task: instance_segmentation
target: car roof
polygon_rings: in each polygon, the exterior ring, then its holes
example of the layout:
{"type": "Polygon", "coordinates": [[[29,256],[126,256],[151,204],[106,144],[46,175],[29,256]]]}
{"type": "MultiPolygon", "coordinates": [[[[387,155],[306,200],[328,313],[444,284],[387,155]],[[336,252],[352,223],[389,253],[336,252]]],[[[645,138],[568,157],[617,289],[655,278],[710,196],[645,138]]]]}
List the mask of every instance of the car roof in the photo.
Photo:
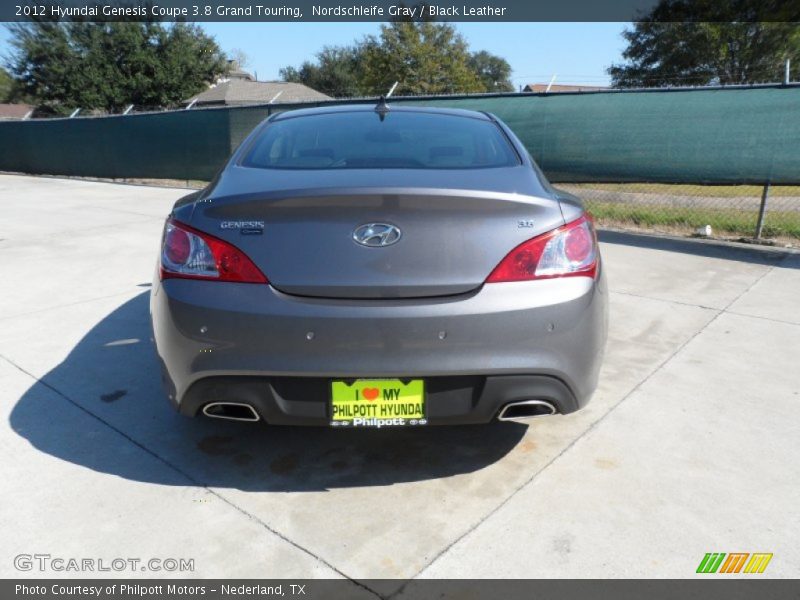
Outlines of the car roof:
{"type": "MultiPolygon", "coordinates": [[[[377,103],[364,103],[362,104],[352,104],[330,105],[301,109],[297,109],[279,113],[269,120],[275,121],[299,117],[329,114],[360,112],[375,112],[377,103]]],[[[492,121],[491,117],[486,113],[471,110],[452,108],[439,108],[420,106],[407,106],[392,104],[388,104],[389,114],[393,112],[435,114],[477,119],[487,121],[492,121]]]]}

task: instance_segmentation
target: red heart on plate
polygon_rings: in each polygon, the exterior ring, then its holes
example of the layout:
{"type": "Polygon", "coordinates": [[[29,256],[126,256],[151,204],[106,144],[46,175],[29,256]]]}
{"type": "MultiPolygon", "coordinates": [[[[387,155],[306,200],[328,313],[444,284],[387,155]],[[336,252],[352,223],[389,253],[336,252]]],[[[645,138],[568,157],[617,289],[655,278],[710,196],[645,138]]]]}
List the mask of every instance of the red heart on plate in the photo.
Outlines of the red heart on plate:
{"type": "Polygon", "coordinates": [[[366,400],[371,401],[375,400],[379,394],[379,388],[365,388],[361,391],[363,396],[366,400]]]}

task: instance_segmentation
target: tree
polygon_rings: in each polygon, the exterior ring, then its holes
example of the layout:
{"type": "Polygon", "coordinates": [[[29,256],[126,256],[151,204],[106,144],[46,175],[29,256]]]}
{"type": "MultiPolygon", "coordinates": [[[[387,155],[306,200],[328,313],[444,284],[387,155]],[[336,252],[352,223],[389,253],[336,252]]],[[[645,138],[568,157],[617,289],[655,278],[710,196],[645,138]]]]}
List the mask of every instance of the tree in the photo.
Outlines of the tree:
{"type": "Polygon", "coordinates": [[[305,61],[299,68],[287,67],[279,72],[284,80],[298,82],[332,96],[359,96],[385,94],[398,81],[395,94],[433,94],[508,91],[514,89],[509,80],[511,69],[505,60],[486,52],[471,54],[466,41],[451,24],[399,19],[381,26],[380,36],[368,36],[350,46],[325,46],[316,56],[316,62],[305,61]]]}
{"type": "Polygon", "coordinates": [[[75,108],[92,109],[116,112],[131,104],[149,107],[171,106],[204,89],[207,84],[226,72],[227,62],[215,41],[195,25],[179,23],[166,27],[158,22],[97,22],[75,21],[64,23],[31,22],[10,24],[12,53],[7,62],[19,93],[29,97],[44,109],[63,114],[75,108]]]}
{"type": "Polygon", "coordinates": [[[608,70],[615,87],[659,87],[675,85],[742,84],[781,81],[786,58],[796,64],[800,59],[800,30],[795,23],[781,22],[774,6],[768,0],[740,0],[736,3],[722,3],[709,0],[662,0],[648,16],[622,34],[629,46],[623,51],[624,63],[612,65],[608,70]]]}
{"type": "Polygon", "coordinates": [[[248,54],[242,50],[238,48],[233,48],[227,55],[229,61],[233,61],[238,69],[243,69],[250,65],[250,58],[248,54]]]}
{"type": "Polygon", "coordinates": [[[514,87],[510,79],[511,75],[511,68],[508,62],[502,58],[485,51],[479,51],[471,55],[469,59],[470,68],[477,74],[483,85],[486,91],[507,92],[514,91],[514,87]]]}
{"type": "Polygon", "coordinates": [[[470,68],[468,47],[465,40],[453,26],[445,23],[398,21],[381,25],[380,41],[368,37],[363,59],[363,84],[374,93],[385,93],[397,82],[396,94],[403,95],[483,92],[485,88],[477,74],[470,68]]]}
{"type": "Polygon", "coordinates": [[[365,95],[369,93],[362,85],[363,74],[362,65],[362,56],[364,49],[364,43],[359,45],[347,46],[326,46],[316,54],[316,64],[306,60],[297,70],[293,67],[287,67],[280,70],[280,75],[283,80],[293,82],[302,83],[322,93],[336,97],[365,95]]]}
{"type": "Polygon", "coordinates": [[[13,81],[8,72],[1,68],[0,69],[0,103],[9,101],[12,91],[12,87],[13,81]]]}

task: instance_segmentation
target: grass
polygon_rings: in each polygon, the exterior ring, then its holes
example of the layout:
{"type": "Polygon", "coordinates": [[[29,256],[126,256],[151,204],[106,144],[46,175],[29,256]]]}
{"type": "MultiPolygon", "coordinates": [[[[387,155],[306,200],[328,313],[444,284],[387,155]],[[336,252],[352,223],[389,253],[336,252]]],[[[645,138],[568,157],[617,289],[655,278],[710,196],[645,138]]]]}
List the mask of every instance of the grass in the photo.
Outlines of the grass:
{"type": "MultiPolygon", "coordinates": [[[[761,197],[763,190],[763,186],[753,185],[710,185],[688,184],[636,183],[592,183],[588,184],[554,184],[558,187],[580,188],[612,192],[620,192],[650,194],[670,196],[720,197],[729,198],[752,197],[761,197]]],[[[781,197],[800,197],[800,186],[770,186],[770,196],[781,197]]]]}
{"type": "MultiPolygon", "coordinates": [[[[755,231],[757,216],[756,212],[727,209],[722,210],[709,208],[680,208],[608,202],[595,202],[589,201],[587,207],[601,225],[631,224],[641,228],[666,228],[693,231],[697,228],[707,225],[711,226],[715,234],[729,235],[741,237],[753,237],[755,231]]],[[[787,238],[800,239],[800,212],[775,211],[767,213],[762,236],[768,238],[787,238]]]]}

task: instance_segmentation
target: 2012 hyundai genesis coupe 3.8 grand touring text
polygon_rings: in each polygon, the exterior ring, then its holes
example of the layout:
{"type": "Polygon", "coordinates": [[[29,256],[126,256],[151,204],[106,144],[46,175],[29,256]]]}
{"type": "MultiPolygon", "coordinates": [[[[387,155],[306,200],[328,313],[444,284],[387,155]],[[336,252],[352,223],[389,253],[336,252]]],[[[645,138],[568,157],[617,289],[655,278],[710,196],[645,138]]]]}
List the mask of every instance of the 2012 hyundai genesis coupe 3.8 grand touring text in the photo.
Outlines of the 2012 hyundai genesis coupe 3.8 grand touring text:
{"type": "Polygon", "coordinates": [[[552,188],[513,132],[493,115],[463,110],[391,106],[381,103],[306,109],[272,115],[249,135],[209,187],[178,200],[166,222],[151,303],[154,337],[169,398],[181,413],[282,425],[314,425],[352,428],[486,423],[577,411],[595,390],[607,332],[607,290],[594,227],[580,200],[552,188]]]}

